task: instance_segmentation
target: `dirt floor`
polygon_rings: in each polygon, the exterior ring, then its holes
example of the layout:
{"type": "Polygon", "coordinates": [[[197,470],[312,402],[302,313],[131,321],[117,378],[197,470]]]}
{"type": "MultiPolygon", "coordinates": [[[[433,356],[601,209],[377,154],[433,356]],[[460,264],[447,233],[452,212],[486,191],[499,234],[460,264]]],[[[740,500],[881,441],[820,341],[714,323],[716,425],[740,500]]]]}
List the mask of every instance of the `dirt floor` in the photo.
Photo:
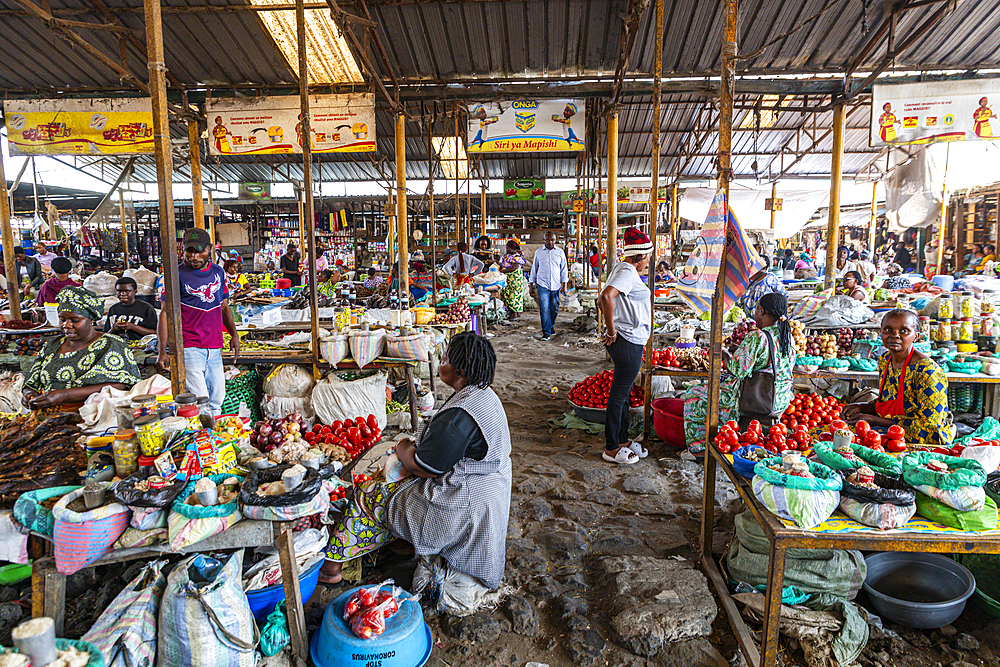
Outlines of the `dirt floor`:
{"type": "MultiPolygon", "coordinates": [[[[657,441],[649,443],[650,457],[633,466],[617,467],[600,460],[603,436],[569,428],[551,431],[547,421],[568,411],[567,392],[576,381],[610,366],[596,335],[569,332],[570,317],[560,314],[554,339],[540,342],[537,314],[525,313],[520,323],[496,328],[493,343],[499,357],[494,388],[505,405],[512,435],[514,479],[507,547],[507,580],[512,593],[497,609],[459,620],[427,613],[436,644],[429,667],[523,666],[533,662],[551,667],[594,666],[720,667],[742,664],[728,622],[695,563],[702,501],[702,465],[657,441]]],[[[1000,665],[1000,624],[971,603],[954,625],[937,630],[916,631],[886,623],[884,630],[873,629],[868,646],[857,662],[863,667],[968,667],[972,665],[1000,665]]],[[[102,568],[84,570],[68,580],[67,637],[79,637],[130,578],[131,572],[102,568]]],[[[733,518],[742,508],[734,489],[720,474],[717,484],[715,546],[720,553],[733,537],[733,518]]],[[[30,611],[30,585],[0,588],[0,645],[8,645],[10,627],[30,611]]],[[[364,570],[364,581],[379,581],[391,575],[402,586],[409,586],[415,561],[388,555],[364,570]]],[[[306,607],[310,633],[319,624],[326,604],[344,589],[318,589],[306,607]]],[[[797,641],[782,639],[781,664],[807,665],[797,641]]]]}

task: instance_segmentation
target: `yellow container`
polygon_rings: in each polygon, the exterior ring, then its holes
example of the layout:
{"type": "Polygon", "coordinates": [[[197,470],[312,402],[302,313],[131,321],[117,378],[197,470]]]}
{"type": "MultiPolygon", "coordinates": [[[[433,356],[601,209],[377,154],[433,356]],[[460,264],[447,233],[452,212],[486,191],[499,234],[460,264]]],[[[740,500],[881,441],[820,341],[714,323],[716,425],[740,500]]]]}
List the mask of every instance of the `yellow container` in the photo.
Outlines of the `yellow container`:
{"type": "Polygon", "coordinates": [[[134,423],[135,430],[137,434],[141,451],[144,456],[158,456],[163,450],[165,443],[165,434],[163,428],[162,423],[158,417],[154,415],[150,415],[137,419],[134,423]]]}
{"type": "Polygon", "coordinates": [[[957,344],[957,351],[960,353],[973,354],[978,351],[978,346],[975,342],[963,341],[959,341],[957,344]]]}
{"type": "Polygon", "coordinates": [[[413,310],[415,323],[420,325],[429,323],[435,316],[435,310],[431,308],[414,308],[413,310]]]}

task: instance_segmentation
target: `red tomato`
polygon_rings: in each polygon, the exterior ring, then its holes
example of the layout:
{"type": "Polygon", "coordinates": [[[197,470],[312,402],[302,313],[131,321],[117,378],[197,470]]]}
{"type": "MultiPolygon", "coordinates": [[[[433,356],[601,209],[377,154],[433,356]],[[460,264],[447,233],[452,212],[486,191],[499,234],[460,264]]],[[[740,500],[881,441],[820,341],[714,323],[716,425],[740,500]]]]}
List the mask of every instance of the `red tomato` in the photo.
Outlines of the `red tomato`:
{"type": "Polygon", "coordinates": [[[306,432],[303,438],[306,442],[310,444],[314,443],[317,437],[317,434],[313,432],[306,432]]]}
{"type": "Polygon", "coordinates": [[[370,429],[376,429],[378,426],[378,421],[374,414],[369,414],[366,420],[368,425],[370,429]]]}
{"type": "Polygon", "coordinates": [[[870,432],[865,436],[863,444],[867,447],[871,448],[876,445],[880,445],[882,439],[880,434],[876,432],[870,432]]]}
{"type": "Polygon", "coordinates": [[[861,420],[856,423],[855,427],[855,431],[858,437],[863,438],[871,431],[871,427],[867,421],[861,420]]]}
{"type": "Polygon", "coordinates": [[[839,420],[835,420],[830,423],[830,427],[831,433],[839,429],[846,429],[848,426],[846,422],[839,420]]]}
{"type": "Polygon", "coordinates": [[[760,433],[761,431],[761,423],[757,420],[752,420],[749,424],[748,431],[760,433]]]}
{"type": "Polygon", "coordinates": [[[330,427],[334,432],[338,430],[343,427],[343,423],[339,420],[335,420],[330,426],[330,427]]]}
{"type": "Polygon", "coordinates": [[[733,420],[730,420],[726,422],[725,426],[726,426],[732,430],[732,431],[737,432],[739,431],[739,426],[737,422],[733,420]]]}
{"type": "Polygon", "coordinates": [[[904,430],[901,426],[897,425],[893,425],[888,428],[888,437],[891,439],[898,439],[903,440],[905,434],[904,430]]]}
{"type": "Polygon", "coordinates": [[[906,451],[906,446],[904,441],[897,439],[890,439],[886,442],[885,447],[886,451],[895,453],[902,452],[906,451]]]}

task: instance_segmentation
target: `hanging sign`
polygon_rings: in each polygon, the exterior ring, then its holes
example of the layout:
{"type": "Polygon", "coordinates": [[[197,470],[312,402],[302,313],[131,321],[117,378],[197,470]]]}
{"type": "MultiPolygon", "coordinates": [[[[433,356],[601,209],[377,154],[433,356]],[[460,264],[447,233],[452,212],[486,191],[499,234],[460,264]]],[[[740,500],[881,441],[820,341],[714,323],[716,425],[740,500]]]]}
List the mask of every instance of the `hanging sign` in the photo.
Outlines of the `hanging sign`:
{"type": "Polygon", "coordinates": [[[906,84],[874,85],[870,129],[870,145],[874,147],[890,145],[915,145],[939,142],[995,140],[1000,137],[1000,124],[994,107],[1000,104],[1000,79],[983,80],[960,80],[906,84]]]}
{"type": "Polygon", "coordinates": [[[256,182],[240,182],[237,197],[237,199],[244,200],[248,199],[265,201],[270,199],[270,183],[256,182]]]}
{"type": "Polygon", "coordinates": [[[648,203],[650,199],[651,187],[628,187],[628,201],[631,203],[648,203]]]}
{"type": "Polygon", "coordinates": [[[31,100],[8,100],[4,102],[5,121],[12,155],[131,154],[147,154],[154,153],[151,103],[149,98],[107,99],[89,99],[31,100]]]}
{"type": "Polygon", "coordinates": [[[516,179],[516,180],[504,180],[504,200],[545,200],[545,196],[544,179],[516,179]]]}
{"type": "MultiPolygon", "coordinates": [[[[211,99],[205,102],[211,155],[270,154],[302,154],[302,132],[300,99],[297,95],[276,97],[211,99]]],[[[368,94],[310,95],[310,118],[311,152],[316,153],[353,152],[373,152],[375,148],[375,128],[374,95],[368,94]]]]}
{"type": "Polygon", "coordinates": [[[467,148],[468,153],[497,152],[528,152],[583,151],[586,123],[584,102],[580,100],[544,100],[522,99],[509,102],[473,104],[469,106],[467,148]]]}

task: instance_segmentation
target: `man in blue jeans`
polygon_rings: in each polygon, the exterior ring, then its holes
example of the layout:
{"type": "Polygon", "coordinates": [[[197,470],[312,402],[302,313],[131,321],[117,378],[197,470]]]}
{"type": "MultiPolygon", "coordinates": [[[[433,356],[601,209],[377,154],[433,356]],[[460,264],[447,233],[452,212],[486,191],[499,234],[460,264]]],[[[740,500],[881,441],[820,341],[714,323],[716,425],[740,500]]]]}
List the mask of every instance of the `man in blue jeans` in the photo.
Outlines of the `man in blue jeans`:
{"type": "Polygon", "coordinates": [[[545,234],[543,247],[536,250],[529,278],[530,294],[538,302],[542,331],[541,340],[548,341],[554,333],[554,323],[558,312],[560,291],[565,295],[568,279],[568,266],[564,250],[555,247],[556,237],[554,232],[549,231],[545,234]]]}
{"type": "MultiPolygon", "coordinates": [[[[225,271],[210,260],[211,246],[207,230],[194,228],[186,231],[182,239],[183,259],[178,268],[180,291],[184,362],[187,391],[198,396],[207,396],[213,416],[220,416],[225,394],[222,353],[224,328],[231,336],[230,344],[234,357],[238,357],[240,346],[233,315],[229,307],[225,271]]],[[[160,316],[157,329],[159,355],[156,363],[162,370],[169,370],[169,359],[167,345],[167,317],[160,316]]],[[[160,301],[165,302],[165,296],[161,290],[160,301]]]]}

